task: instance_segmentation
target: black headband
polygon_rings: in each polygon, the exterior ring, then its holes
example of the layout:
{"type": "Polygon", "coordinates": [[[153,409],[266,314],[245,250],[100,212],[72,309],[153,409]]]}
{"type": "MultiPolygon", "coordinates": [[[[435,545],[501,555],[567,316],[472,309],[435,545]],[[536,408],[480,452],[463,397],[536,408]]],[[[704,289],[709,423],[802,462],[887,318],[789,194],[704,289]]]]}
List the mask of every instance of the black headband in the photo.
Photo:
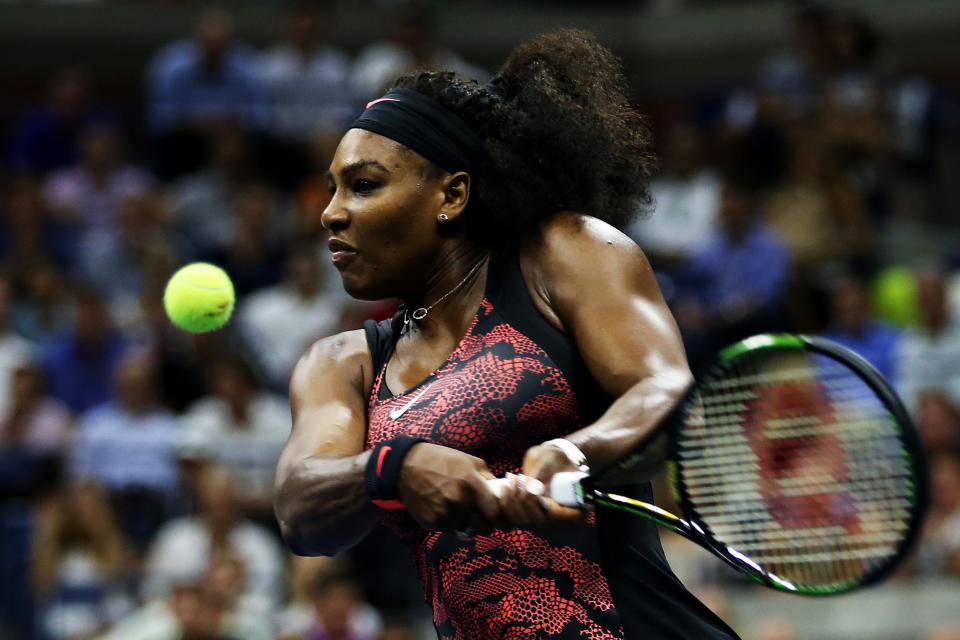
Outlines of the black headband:
{"type": "Polygon", "coordinates": [[[474,169],[485,153],[482,141],[458,116],[438,102],[412,89],[400,88],[390,90],[381,98],[369,102],[364,112],[351,123],[350,128],[364,129],[399,142],[450,172],[474,169]]]}

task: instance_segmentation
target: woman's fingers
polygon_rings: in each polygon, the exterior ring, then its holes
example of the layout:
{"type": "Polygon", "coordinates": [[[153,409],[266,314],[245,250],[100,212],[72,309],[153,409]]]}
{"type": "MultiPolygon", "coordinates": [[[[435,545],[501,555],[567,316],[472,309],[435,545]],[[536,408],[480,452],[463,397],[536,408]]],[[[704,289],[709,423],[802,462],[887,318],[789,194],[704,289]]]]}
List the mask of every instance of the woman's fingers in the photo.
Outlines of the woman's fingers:
{"type": "Polygon", "coordinates": [[[589,516],[589,512],[583,509],[561,505],[551,498],[544,498],[542,502],[545,510],[546,517],[550,524],[558,527],[577,526],[585,525],[588,521],[589,516]]]}
{"type": "Polygon", "coordinates": [[[508,473],[507,477],[509,481],[500,499],[503,509],[509,520],[511,527],[530,529],[542,527],[547,521],[543,506],[540,503],[540,497],[531,491],[531,489],[537,490],[536,486],[528,486],[524,477],[508,473]]]}
{"type": "Polygon", "coordinates": [[[486,521],[484,529],[499,528],[506,528],[510,526],[510,521],[504,510],[498,491],[486,481],[494,479],[493,475],[488,472],[481,474],[480,481],[475,484],[476,506],[480,513],[486,521]]]}

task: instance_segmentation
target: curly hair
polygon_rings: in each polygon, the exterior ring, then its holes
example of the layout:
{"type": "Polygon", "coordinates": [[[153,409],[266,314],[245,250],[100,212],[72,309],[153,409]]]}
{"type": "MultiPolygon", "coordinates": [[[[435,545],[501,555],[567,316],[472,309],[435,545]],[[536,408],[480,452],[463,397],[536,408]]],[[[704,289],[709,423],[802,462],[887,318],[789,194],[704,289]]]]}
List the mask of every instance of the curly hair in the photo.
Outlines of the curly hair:
{"type": "Polygon", "coordinates": [[[655,164],[650,148],[650,134],[644,118],[633,108],[625,94],[625,81],[618,58],[586,31],[562,28],[519,45],[508,57],[499,72],[501,90],[494,91],[450,72],[436,71],[416,73],[400,77],[394,86],[411,88],[434,99],[455,113],[483,139],[489,159],[472,175],[474,188],[466,216],[468,237],[485,244],[494,244],[506,237],[516,237],[534,228],[541,221],[560,210],[572,210],[594,216],[618,227],[626,225],[642,205],[650,204],[649,178],[655,164]]]}

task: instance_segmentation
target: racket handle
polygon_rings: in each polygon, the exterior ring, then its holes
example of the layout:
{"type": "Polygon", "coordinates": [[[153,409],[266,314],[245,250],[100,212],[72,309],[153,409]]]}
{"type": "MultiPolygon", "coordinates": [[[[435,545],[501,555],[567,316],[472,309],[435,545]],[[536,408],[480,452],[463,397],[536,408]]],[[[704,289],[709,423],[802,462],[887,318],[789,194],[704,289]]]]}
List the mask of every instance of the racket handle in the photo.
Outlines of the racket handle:
{"type": "MultiPolygon", "coordinates": [[[[576,507],[583,506],[585,502],[583,497],[583,493],[579,482],[588,475],[578,471],[558,472],[552,477],[548,496],[562,505],[576,507]]],[[[509,478],[494,478],[486,481],[487,485],[494,494],[501,496],[503,492],[513,481],[509,478]]]]}
{"type": "Polygon", "coordinates": [[[588,474],[577,471],[569,471],[567,472],[559,472],[553,475],[550,484],[550,497],[560,504],[565,506],[580,507],[585,504],[583,492],[580,483],[588,474]]]}

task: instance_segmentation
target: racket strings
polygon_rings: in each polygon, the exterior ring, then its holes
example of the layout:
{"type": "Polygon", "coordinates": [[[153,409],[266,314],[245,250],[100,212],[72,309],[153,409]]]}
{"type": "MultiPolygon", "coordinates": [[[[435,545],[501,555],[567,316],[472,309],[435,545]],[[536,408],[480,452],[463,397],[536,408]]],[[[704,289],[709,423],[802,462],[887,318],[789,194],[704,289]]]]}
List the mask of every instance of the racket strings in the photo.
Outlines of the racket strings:
{"type": "Polygon", "coordinates": [[[790,357],[762,352],[740,358],[722,378],[704,387],[689,409],[679,434],[678,465],[690,507],[719,540],[781,578],[812,590],[829,588],[860,578],[896,554],[908,531],[912,500],[912,475],[897,425],[871,388],[845,366],[828,357],[799,351],[790,357]]]}

